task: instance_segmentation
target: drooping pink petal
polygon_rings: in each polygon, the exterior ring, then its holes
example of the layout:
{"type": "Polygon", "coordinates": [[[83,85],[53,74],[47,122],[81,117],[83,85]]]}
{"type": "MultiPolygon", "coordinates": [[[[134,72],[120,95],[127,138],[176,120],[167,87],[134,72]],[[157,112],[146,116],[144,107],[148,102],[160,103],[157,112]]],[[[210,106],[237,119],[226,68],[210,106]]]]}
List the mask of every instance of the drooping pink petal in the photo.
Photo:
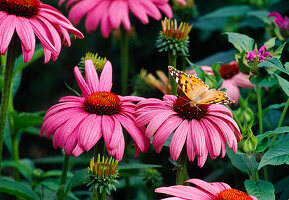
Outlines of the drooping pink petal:
{"type": "Polygon", "coordinates": [[[81,124],[79,128],[78,135],[79,146],[83,149],[87,151],[91,149],[98,141],[101,137],[102,136],[101,123],[101,116],[98,116],[94,114],[90,114],[81,124]]]}
{"type": "Polygon", "coordinates": [[[157,153],[161,153],[160,152],[166,140],[170,134],[172,134],[175,129],[180,125],[183,120],[182,118],[177,117],[173,117],[165,121],[162,125],[158,130],[155,135],[153,139],[152,144],[155,149],[157,153]]]}
{"type": "Polygon", "coordinates": [[[112,136],[114,132],[115,123],[113,119],[112,118],[112,117],[105,115],[103,115],[102,118],[101,127],[102,133],[104,140],[106,148],[109,149],[111,142],[112,136]]]}
{"type": "Polygon", "coordinates": [[[134,15],[144,24],[148,24],[149,22],[149,20],[145,10],[139,2],[141,0],[128,0],[128,4],[129,8],[134,15]]]}
{"type": "Polygon", "coordinates": [[[25,53],[23,53],[23,58],[24,62],[29,62],[31,59],[33,55],[35,48],[35,38],[33,30],[29,22],[26,18],[22,17],[18,17],[17,20],[16,31],[20,39],[20,40],[24,47],[25,51],[25,53]]]}
{"type": "Polygon", "coordinates": [[[205,134],[203,129],[199,121],[195,120],[191,120],[190,122],[191,132],[191,138],[193,139],[192,143],[196,153],[198,156],[202,156],[204,154],[206,146],[205,139],[205,134]]]}
{"type": "Polygon", "coordinates": [[[1,24],[0,29],[0,52],[2,55],[6,54],[6,52],[8,48],[10,42],[13,36],[15,29],[17,17],[14,15],[7,15],[9,16],[5,17],[1,24]]]}
{"type": "Polygon", "coordinates": [[[186,140],[189,127],[188,124],[188,120],[183,120],[183,121],[176,130],[172,138],[170,146],[170,153],[171,157],[174,161],[178,161],[177,160],[182,150],[186,140]]]}

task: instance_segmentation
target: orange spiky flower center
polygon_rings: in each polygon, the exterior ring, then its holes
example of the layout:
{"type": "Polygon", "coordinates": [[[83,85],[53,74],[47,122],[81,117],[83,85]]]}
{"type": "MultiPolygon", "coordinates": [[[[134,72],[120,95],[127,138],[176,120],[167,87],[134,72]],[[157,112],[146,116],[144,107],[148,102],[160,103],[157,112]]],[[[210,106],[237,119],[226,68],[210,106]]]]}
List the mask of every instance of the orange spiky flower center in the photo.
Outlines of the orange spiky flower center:
{"type": "Polygon", "coordinates": [[[86,98],[83,105],[86,112],[91,113],[99,115],[111,115],[119,113],[121,109],[121,105],[120,100],[118,96],[112,93],[108,92],[96,92],[86,97],[86,98]]]}
{"type": "Polygon", "coordinates": [[[5,12],[11,15],[14,15],[23,17],[27,18],[31,18],[37,14],[39,10],[40,2],[39,0],[0,0],[0,10],[5,12]]]}
{"type": "Polygon", "coordinates": [[[190,100],[186,97],[180,97],[178,98],[177,98],[174,104],[173,109],[178,113],[181,118],[185,119],[190,120],[194,119],[199,120],[204,117],[207,113],[209,105],[201,105],[193,106],[190,104],[190,100]]]}
{"type": "Polygon", "coordinates": [[[222,191],[212,200],[253,200],[252,197],[251,197],[247,194],[241,191],[234,189],[227,189],[222,191]]]}
{"type": "Polygon", "coordinates": [[[177,40],[185,40],[187,37],[192,28],[193,25],[189,25],[189,24],[185,22],[181,22],[179,26],[178,25],[176,20],[173,20],[166,18],[165,19],[161,21],[162,25],[162,31],[163,35],[169,38],[171,38],[177,40]]]}
{"type": "Polygon", "coordinates": [[[230,64],[221,65],[220,70],[219,68],[219,72],[222,78],[225,79],[230,79],[234,76],[239,73],[239,69],[237,63],[228,63],[230,64]]]}

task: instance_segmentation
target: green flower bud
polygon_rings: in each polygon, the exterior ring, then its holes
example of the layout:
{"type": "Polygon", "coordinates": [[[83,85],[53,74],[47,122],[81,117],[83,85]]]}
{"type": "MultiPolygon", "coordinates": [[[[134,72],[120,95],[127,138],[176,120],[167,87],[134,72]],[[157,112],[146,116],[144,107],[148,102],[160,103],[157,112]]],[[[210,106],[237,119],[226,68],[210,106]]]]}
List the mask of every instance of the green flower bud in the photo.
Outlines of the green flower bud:
{"type": "Polygon", "coordinates": [[[244,142],[243,147],[243,151],[247,153],[247,152],[251,152],[255,150],[257,146],[258,142],[257,138],[253,135],[251,135],[251,136],[247,138],[244,142]]]}

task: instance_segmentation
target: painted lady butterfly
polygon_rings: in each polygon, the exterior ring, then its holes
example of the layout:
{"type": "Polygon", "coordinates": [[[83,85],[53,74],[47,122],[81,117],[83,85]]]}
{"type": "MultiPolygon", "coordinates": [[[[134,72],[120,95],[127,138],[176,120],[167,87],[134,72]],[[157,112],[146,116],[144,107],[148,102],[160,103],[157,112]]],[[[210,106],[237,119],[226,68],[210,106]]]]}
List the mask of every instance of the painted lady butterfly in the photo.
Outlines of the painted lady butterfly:
{"type": "Polygon", "coordinates": [[[196,106],[202,104],[223,104],[234,103],[234,100],[230,99],[225,92],[220,91],[213,89],[209,89],[209,86],[203,82],[203,81],[196,77],[195,77],[191,74],[187,74],[181,71],[177,70],[173,67],[169,66],[168,68],[170,73],[175,80],[176,82],[181,88],[184,93],[190,100],[190,105],[192,106],[196,106]]]}

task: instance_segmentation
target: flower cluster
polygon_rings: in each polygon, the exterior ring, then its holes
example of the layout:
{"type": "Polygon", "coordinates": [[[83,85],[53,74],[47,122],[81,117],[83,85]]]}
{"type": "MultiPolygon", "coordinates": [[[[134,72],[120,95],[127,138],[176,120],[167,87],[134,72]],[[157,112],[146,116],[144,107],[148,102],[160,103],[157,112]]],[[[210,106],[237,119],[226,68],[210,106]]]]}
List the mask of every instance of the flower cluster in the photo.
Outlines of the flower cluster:
{"type": "Polygon", "coordinates": [[[258,61],[256,62],[260,63],[273,56],[270,52],[267,52],[267,50],[266,46],[262,46],[259,50],[258,52],[255,48],[252,52],[246,52],[246,58],[249,63],[252,63],[258,61]]]}
{"type": "Polygon", "coordinates": [[[285,31],[288,31],[289,29],[289,18],[286,16],[282,17],[282,15],[281,15],[277,12],[273,12],[269,13],[267,17],[274,17],[276,18],[272,21],[277,25],[278,25],[279,28],[285,31]]]}

